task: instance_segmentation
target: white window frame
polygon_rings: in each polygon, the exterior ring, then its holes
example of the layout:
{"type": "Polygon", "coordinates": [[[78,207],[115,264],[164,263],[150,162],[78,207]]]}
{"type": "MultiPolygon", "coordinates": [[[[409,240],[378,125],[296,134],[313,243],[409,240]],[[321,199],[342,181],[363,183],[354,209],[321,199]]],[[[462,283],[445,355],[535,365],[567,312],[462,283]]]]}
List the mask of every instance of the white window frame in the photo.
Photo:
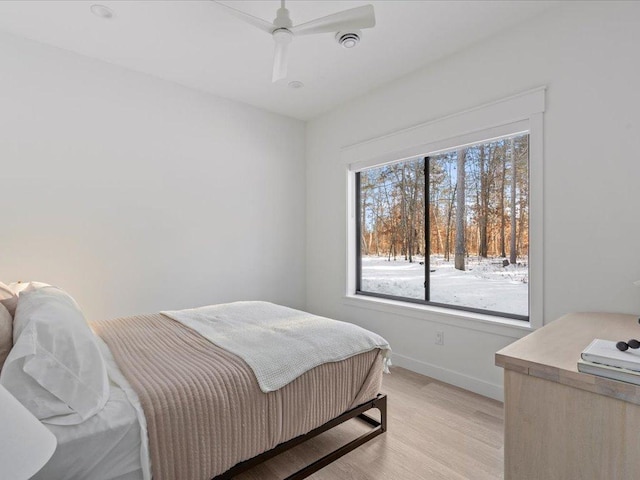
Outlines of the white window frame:
{"type": "Polygon", "coordinates": [[[539,328],[544,324],[543,309],[543,120],[546,87],[541,87],[494,102],[388,134],[343,147],[340,155],[347,166],[347,196],[348,202],[347,217],[346,302],[351,305],[421,318],[427,315],[433,320],[469,326],[469,322],[473,322],[472,328],[489,329],[501,326],[527,330],[539,328]],[[356,186],[356,173],[365,169],[392,163],[419,156],[504,136],[523,131],[529,131],[529,321],[524,321],[448,308],[417,304],[356,294],[356,186]]]}

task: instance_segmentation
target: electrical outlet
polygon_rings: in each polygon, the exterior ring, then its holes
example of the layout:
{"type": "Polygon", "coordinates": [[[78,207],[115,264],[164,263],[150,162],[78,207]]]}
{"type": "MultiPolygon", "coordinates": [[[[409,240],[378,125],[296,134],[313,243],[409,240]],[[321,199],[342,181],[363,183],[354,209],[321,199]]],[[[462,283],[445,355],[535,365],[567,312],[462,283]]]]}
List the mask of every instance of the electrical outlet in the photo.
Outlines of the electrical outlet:
{"type": "Polygon", "coordinates": [[[436,345],[444,345],[444,332],[442,331],[436,331],[436,335],[435,342],[436,345]]]}

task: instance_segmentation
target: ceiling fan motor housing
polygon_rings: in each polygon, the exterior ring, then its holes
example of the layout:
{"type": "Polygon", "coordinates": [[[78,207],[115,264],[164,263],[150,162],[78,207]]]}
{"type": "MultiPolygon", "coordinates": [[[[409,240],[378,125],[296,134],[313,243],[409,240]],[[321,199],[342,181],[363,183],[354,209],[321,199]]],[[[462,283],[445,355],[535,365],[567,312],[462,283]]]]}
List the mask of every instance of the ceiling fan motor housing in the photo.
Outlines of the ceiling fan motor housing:
{"type": "Polygon", "coordinates": [[[292,22],[290,18],[289,10],[284,7],[280,7],[277,11],[276,17],[273,23],[275,27],[280,28],[287,28],[287,29],[292,27],[292,22]]]}
{"type": "Polygon", "coordinates": [[[353,48],[358,45],[360,41],[360,37],[361,33],[359,30],[352,30],[354,31],[342,32],[338,32],[336,35],[336,39],[340,45],[344,48],[353,48]]]}

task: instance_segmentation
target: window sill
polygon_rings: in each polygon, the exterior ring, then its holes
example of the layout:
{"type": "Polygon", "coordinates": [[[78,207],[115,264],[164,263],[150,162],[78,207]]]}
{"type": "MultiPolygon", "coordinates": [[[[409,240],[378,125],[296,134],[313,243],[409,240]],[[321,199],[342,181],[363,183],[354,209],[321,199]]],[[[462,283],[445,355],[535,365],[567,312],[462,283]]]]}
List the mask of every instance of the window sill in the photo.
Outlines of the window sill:
{"type": "Polygon", "coordinates": [[[534,330],[529,322],[496,316],[463,311],[428,305],[421,305],[412,303],[353,294],[343,297],[343,304],[352,307],[361,308],[418,319],[494,334],[511,338],[520,338],[534,330]]]}

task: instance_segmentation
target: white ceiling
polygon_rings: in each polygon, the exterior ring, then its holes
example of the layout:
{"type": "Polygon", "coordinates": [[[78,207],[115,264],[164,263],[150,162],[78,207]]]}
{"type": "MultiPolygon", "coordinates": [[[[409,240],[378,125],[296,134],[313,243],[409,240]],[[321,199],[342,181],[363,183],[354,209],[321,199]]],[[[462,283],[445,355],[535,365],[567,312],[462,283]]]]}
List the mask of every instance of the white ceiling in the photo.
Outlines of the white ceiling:
{"type": "MultiPolygon", "coordinates": [[[[0,29],[25,37],[119,65],[197,89],[250,104],[267,110],[301,119],[309,119],[342,103],[537,15],[558,3],[550,1],[417,1],[390,0],[386,1],[309,1],[293,0],[286,2],[294,25],[342,10],[370,3],[374,5],[377,23],[376,28],[364,30],[359,47],[349,50],[339,47],[331,34],[296,37],[291,45],[288,80],[271,83],[273,41],[269,35],[231,16],[211,1],[97,0],[28,0],[18,1],[0,0],[0,29]],[[112,19],[106,20],[89,13],[92,4],[106,5],[116,13],[112,19]],[[301,80],[306,87],[295,90],[287,87],[289,80],[301,80]]],[[[226,0],[227,4],[272,22],[279,4],[279,0],[241,1],[226,0]]]]}

